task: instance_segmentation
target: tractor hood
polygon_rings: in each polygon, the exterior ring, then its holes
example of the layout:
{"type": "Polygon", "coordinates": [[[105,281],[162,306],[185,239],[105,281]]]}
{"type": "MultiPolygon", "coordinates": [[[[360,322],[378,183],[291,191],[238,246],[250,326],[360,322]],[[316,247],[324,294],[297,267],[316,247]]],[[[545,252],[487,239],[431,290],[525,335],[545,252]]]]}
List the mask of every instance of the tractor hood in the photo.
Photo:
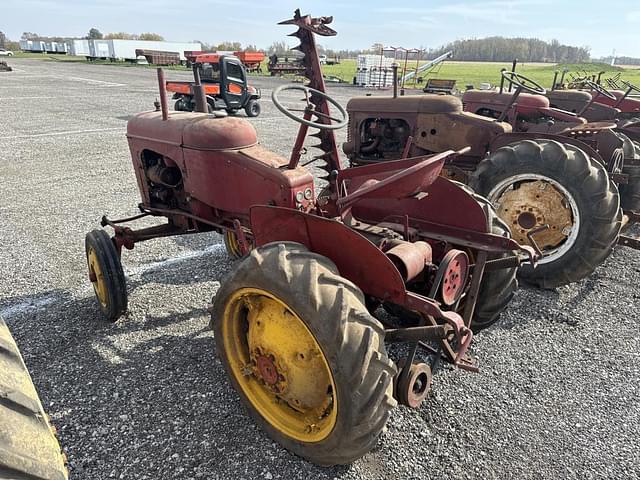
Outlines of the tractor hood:
{"type": "Polygon", "coordinates": [[[547,91],[546,97],[553,103],[554,100],[566,100],[585,103],[585,104],[591,101],[592,97],[590,93],[585,91],[573,90],[554,90],[552,91],[547,91]]]}
{"type": "Polygon", "coordinates": [[[458,98],[451,96],[429,94],[425,95],[414,95],[395,98],[391,97],[357,97],[353,98],[347,103],[347,112],[400,113],[429,113],[433,114],[448,113],[457,113],[462,111],[462,103],[458,98]]]}
{"type": "Polygon", "coordinates": [[[252,124],[242,118],[228,117],[218,117],[206,114],[193,112],[170,112],[167,120],[162,120],[162,113],[153,111],[137,114],[130,119],[127,126],[127,137],[132,138],[142,138],[192,149],[205,150],[223,150],[245,148],[257,144],[257,134],[252,124]]]}
{"type": "MultiPolygon", "coordinates": [[[[469,90],[464,93],[462,100],[464,103],[489,105],[499,107],[504,107],[509,104],[514,94],[506,92],[501,94],[497,92],[476,90],[469,90]]],[[[549,107],[549,101],[545,96],[521,93],[516,100],[519,111],[522,107],[536,109],[549,107]]]]}

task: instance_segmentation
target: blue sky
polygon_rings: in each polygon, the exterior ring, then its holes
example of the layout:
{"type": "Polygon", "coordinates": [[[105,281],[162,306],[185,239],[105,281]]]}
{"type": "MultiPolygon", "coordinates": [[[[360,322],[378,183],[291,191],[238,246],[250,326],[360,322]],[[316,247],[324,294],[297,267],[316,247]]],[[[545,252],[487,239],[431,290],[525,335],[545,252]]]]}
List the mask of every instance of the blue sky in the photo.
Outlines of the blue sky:
{"type": "Polygon", "coordinates": [[[610,55],[614,48],[619,55],[640,57],[640,0],[610,0],[606,2],[590,0],[457,0],[389,1],[377,0],[354,2],[343,0],[310,1],[306,0],[182,0],[2,0],[0,11],[0,30],[15,40],[25,31],[51,36],[81,36],[94,26],[104,33],[122,31],[134,33],[158,32],[168,40],[181,41],[201,40],[212,44],[227,40],[267,47],[274,41],[283,40],[289,29],[275,25],[277,21],[288,18],[296,7],[315,16],[333,15],[338,37],[319,42],[330,48],[365,48],[376,42],[394,46],[413,47],[435,47],[456,39],[495,35],[536,37],[547,40],[554,38],[571,45],[591,47],[593,56],[610,55]]]}

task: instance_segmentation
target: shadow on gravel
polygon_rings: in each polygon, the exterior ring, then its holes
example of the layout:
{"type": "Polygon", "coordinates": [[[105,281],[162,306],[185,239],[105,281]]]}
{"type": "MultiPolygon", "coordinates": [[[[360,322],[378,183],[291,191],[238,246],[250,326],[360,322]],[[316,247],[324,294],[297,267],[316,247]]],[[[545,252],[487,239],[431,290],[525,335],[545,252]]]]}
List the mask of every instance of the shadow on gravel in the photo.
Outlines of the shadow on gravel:
{"type": "MultiPolygon", "coordinates": [[[[347,471],[349,467],[322,469],[290,454],[259,430],[244,410],[217,357],[205,305],[188,305],[192,298],[170,307],[178,310],[165,313],[144,305],[154,305],[154,298],[137,298],[128,316],[113,324],[103,321],[91,291],[79,298],[64,292],[57,291],[44,293],[41,298],[56,297],[54,301],[43,307],[13,315],[11,327],[31,372],[44,404],[59,432],[60,441],[68,455],[72,479],[133,478],[137,479],[242,478],[300,478],[331,479],[347,471]]],[[[192,284],[195,290],[199,284],[220,279],[209,267],[209,255],[195,260],[173,264],[171,268],[145,271],[138,282],[130,282],[130,293],[144,283],[192,284]]]]}

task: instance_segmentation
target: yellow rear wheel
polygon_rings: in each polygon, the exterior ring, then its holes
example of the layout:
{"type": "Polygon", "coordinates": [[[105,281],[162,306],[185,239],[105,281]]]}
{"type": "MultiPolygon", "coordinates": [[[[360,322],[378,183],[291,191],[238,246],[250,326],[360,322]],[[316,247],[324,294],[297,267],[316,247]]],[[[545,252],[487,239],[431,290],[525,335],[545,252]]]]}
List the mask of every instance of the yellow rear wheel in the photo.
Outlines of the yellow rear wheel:
{"type": "Polygon", "coordinates": [[[243,402],[256,421],[271,437],[296,454],[322,465],[349,463],[363,455],[374,446],[392,408],[396,403],[392,396],[392,380],[397,370],[386,354],[383,339],[383,327],[367,312],[362,292],[353,284],[340,276],[334,264],[326,258],[311,252],[300,244],[285,242],[256,248],[240,262],[215,296],[212,319],[217,352],[243,402]]]}
{"type": "Polygon", "coordinates": [[[245,288],[236,291],[229,300],[224,311],[225,321],[222,326],[223,340],[233,375],[247,397],[258,412],[283,434],[304,442],[316,442],[327,437],[335,425],[338,406],[334,398],[335,385],[326,358],[317,342],[302,320],[281,300],[263,289],[245,288]]]}

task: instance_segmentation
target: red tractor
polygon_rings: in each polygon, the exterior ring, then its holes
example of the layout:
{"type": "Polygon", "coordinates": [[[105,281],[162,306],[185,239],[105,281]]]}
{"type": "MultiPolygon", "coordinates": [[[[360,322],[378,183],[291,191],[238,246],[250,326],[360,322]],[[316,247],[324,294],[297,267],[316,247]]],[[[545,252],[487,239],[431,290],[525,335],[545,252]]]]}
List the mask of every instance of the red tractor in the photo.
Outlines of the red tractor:
{"type": "Polygon", "coordinates": [[[346,111],[326,93],[313,34],[332,36],[331,17],[312,18],[296,12],[293,19],[281,23],[298,27],[295,33],[305,57],[309,86],[282,86],[273,93],[276,106],[301,125],[290,159],[284,158],[259,145],[254,127],[243,119],[196,112],[167,112],[164,77],[160,69],[161,110],[137,114],[128,123],[127,136],[142,200],[139,216],[116,221],[103,217],[102,225],[114,227],[113,237],[101,228],[86,235],[86,253],[90,277],[103,314],[114,322],[127,308],[127,293],[121,259],[122,251],[151,238],[209,231],[223,233],[230,254],[241,258],[216,294],[210,311],[217,353],[248,411],[269,435],[294,453],[322,465],[349,463],[372,449],[396,402],[417,408],[429,392],[433,370],[442,357],[462,369],[478,370],[467,354],[474,330],[488,326],[507,305],[516,287],[515,272],[521,260],[535,261],[535,252],[509,238],[509,228],[500,221],[487,201],[439,175],[444,164],[466,152],[446,151],[436,155],[405,156],[389,163],[343,169],[339,158],[334,131],[346,125],[346,111]],[[313,176],[299,164],[308,128],[318,129],[320,156],[328,175],[328,186],[316,196],[313,176]],[[381,305],[413,313],[408,323],[384,325],[371,314],[381,305]],[[121,224],[148,215],[167,218],[163,225],[135,230],[121,224]],[[384,342],[409,342],[408,357],[396,363],[389,358],[384,342]],[[286,109],[281,97],[285,90],[293,90],[305,96],[304,108],[286,109]],[[427,354],[426,361],[418,361],[418,348],[427,354]]]}
{"type": "MultiPolygon", "coordinates": [[[[620,82],[626,90],[607,90],[600,82],[590,78],[584,77],[575,80],[570,84],[575,88],[561,88],[565,86],[561,81],[557,83],[554,77],[552,89],[545,94],[549,99],[552,106],[576,113],[591,122],[610,120],[616,120],[619,126],[635,123],[640,123],[640,99],[630,95],[640,93],[640,88],[624,80],[620,82]]],[[[617,82],[612,82],[618,86],[617,82]]]]}
{"type": "MultiPolygon", "coordinates": [[[[637,240],[619,235],[624,221],[639,218],[633,211],[625,218],[620,209],[620,197],[615,181],[633,180],[633,176],[622,173],[626,145],[634,146],[629,139],[614,131],[615,124],[590,124],[573,114],[550,108],[547,98],[537,95],[525,95],[523,91],[542,93],[543,88],[513,71],[504,74],[517,86],[516,93],[506,95],[498,92],[467,92],[461,103],[458,98],[430,95],[390,98],[373,97],[353,98],[347,106],[350,118],[350,132],[343,149],[354,166],[396,160],[406,152],[411,156],[454,150],[470,144],[471,150],[447,161],[444,170],[446,175],[469,185],[493,204],[499,216],[511,229],[513,236],[519,243],[536,246],[545,254],[535,269],[525,265],[519,271],[520,277],[530,283],[543,288],[553,288],[583,279],[608,257],[617,242],[636,247],[640,246],[637,240]]],[[[636,193],[625,197],[630,203],[635,201],[636,193]]]]}
{"type": "Polygon", "coordinates": [[[174,110],[191,112],[196,110],[196,97],[194,93],[194,86],[202,83],[205,94],[208,113],[223,110],[230,114],[235,114],[239,109],[244,109],[247,116],[256,118],[260,113],[260,105],[258,101],[261,96],[260,90],[252,86],[248,85],[246,69],[240,59],[231,55],[204,54],[193,57],[192,64],[195,82],[173,81],[166,81],[166,90],[173,93],[173,97],[176,101],[174,110]]]}
{"type": "Polygon", "coordinates": [[[595,92],[593,96],[580,91],[575,92],[588,95],[589,99],[580,108],[577,113],[561,110],[552,106],[548,97],[549,92],[528,78],[514,72],[503,71],[500,92],[473,90],[466,91],[462,98],[465,110],[510,123],[514,132],[520,132],[536,136],[540,133],[550,133],[580,141],[579,147],[606,166],[611,179],[614,183],[619,184],[621,206],[632,218],[637,218],[634,212],[640,212],[640,130],[629,124],[619,127],[619,121],[614,115],[619,115],[619,111],[611,107],[597,103],[596,99],[615,98],[613,94],[597,83],[585,80],[595,92]],[[587,112],[596,112],[601,116],[609,110],[612,117],[600,119],[604,121],[587,123],[587,119],[581,116],[587,112]],[[513,93],[503,92],[504,81],[513,82],[514,77],[520,85],[513,93]]]}

